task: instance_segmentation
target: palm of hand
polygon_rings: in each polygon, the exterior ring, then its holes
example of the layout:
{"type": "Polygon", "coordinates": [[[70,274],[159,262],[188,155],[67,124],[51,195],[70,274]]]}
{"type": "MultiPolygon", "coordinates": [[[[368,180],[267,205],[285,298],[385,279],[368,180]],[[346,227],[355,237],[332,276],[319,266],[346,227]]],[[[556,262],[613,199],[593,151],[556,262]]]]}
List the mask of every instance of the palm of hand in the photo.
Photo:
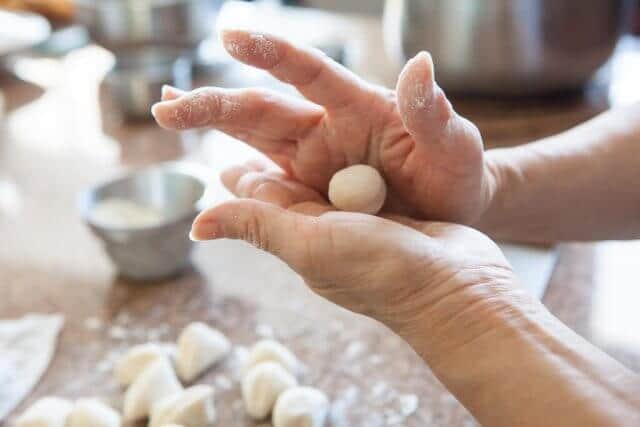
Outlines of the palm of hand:
{"type": "Polygon", "coordinates": [[[401,215],[387,214],[384,218],[360,214],[334,211],[319,193],[278,171],[268,169],[268,164],[254,161],[231,169],[223,174],[223,182],[231,192],[242,199],[256,199],[266,203],[243,200],[215,208],[199,217],[193,230],[204,230],[202,238],[212,238],[206,231],[208,222],[226,225],[224,236],[243,239],[278,256],[299,273],[316,293],[350,310],[377,318],[397,330],[407,328],[443,295],[477,283],[512,282],[512,273],[508,264],[495,244],[481,233],[460,225],[418,221],[401,215]]]}
{"type": "MultiPolygon", "coordinates": [[[[385,212],[405,214],[421,218],[468,222],[472,221],[484,209],[486,184],[484,175],[482,142],[472,125],[455,116],[451,110],[441,112],[449,118],[439,117],[443,122],[452,123],[457,129],[439,129],[435,127],[428,143],[417,141],[406,129],[396,100],[392,92],[379,88],[371,88],[370,98],[362,101],[356,100],[353,105],[336,113],[328,112],[318,124],[307,135],[297,140],[295,154],[279,164],[296,179],[326,195],[331,176],[341,169],[354,164],[368,164],[382,171],[389,188],[385,212]]],[[[440,101],[444,109],[450,109],[446,99],[440,101]]]]}
{"type": "Polygon", "coordinates": [[[408,63],[400,77],[396,92],[370,85],[317,52],[295,46],[279,38],[242,31],[228,31],[223,34],[224,46],[237,59],[253,66],[267,70],[275,77],[296,87],[307,99],[301,100],[257,89],[229,90],[209,88],[186,94],[165,94],[163,102],[154,107],[154,114],[161,125],[170,128],[213,126],[258,148],[282,168],[288,176],[326,196],[329,182],[334,172],[354,164],[368,164],[380,169],[390,189],[385,211],[406,214],[421,218],[471,223],[486,209],[491,197],[491,180],[485,170],[482,140],[475,126],[456,114],[442,91],[435,82],[432,61],[427,54],[420,55],[408,63]]]}

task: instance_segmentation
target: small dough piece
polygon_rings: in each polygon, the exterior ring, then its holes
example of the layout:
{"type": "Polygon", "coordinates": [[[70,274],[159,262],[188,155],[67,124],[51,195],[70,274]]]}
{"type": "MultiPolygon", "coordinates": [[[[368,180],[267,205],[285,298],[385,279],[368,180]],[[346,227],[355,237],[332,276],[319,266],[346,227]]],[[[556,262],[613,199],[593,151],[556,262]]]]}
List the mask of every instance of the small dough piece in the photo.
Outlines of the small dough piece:
{"type": "Polygon", "coordinates": [[[254,367],[259,364],[265,362],[274,362],[278,363],[290,373],[295,376],[297,376],[300,369],[298,359],[290,350],[280,343],[274,340],[265,339],[259,341],[251,348],[247,359],[243,368],[243,374],[245,374],[254,367]]]}
{"type": "Polygon", "coordinates": [[[122,356],[117,363],[115,369],[116,380],[123,386],[129,386],[144,369],[152,362],[160,358],[166,357],[167,353],[160,345],[153,343],[148,343],[133,347],[122,356]]]}
{"type": "Polygon", "coordinates": [[[243,379],[241,386],[243,399],[247,413],[252,417],[259,420],[266,418],[271,412],[280,394],[286,390],[297,385],[297,379],[280,364],[275,362],[263,362],[255,366],[249,370],[243,379]]]}
{"type": "Polygon", "coordinates": [[[68,420],[67,427],[121,427],[121,418],[118,412],[112,408],[98,400],[94,399],[79,399],[75,404],[68,420]]]}
{"type": "Polygon", "coordinates": [[[328,195],[330,200],[334,206],[343,211],[356,212],[375,215],[382,209],[387,195],[387,187],[383,178],[377,169],[367,165],[355,165],[346,168],[336,173],[332,178],[330,182],[328,195]]]}
{"type": "Polygon", "coordinates": [[[180,424],[191,427],[207,427],[214,423],[216,417],[216,413],[214,405],[214,391],[212,387],[204,385],[197,385],[185,390],[182,392],[159,401],[152,409],[151,419],[148,427],[160,427],[171,423],[180,424]]]}
{"type": "Polygon", "coordinates": [[[181,333],[178,340],[178,351],[176,361],[177,372],[180,378],[185,382],[191,382],[201,375],[208,369],[216,363],[223,359],[231,350],[231,344],[225,335],[219,331],[210,327],[203,323],[195,322],[187,326],[181,333]]]}
{"type": "Polygon", "coordinates": [[[280,395],[273,410],[273,427],[323,427],[326,423],[329,410],[329,401],[325,393],[317,389],[309,387],[295,387],[287,390],[280,395]]]}
{"type": "Polygon", "coordinates": [[[152,406],[159,401],[168,396],[173,395],[183,390],[168,359],[164,357],[150,363],[136,379],[127,390],[124,397],[124,417],[125,421],[135,421],[149,416],[152,406]]]}
{"type": "Polygon", "coordinates": [[[45,397],[33,403],[16,421],[15,427],[64,427],[73,408],[73,404],[69,400],[55,397],[45,397]]]}
{"type": "Polygon", "coordinates": [[[152,406],[150,413],[148,427],[156,427],[170,422],[168,421],[164,422],[168,417],[172,409],[176,404],[182,396],[182,392],[179,392],[161,399],[152,406]]]}

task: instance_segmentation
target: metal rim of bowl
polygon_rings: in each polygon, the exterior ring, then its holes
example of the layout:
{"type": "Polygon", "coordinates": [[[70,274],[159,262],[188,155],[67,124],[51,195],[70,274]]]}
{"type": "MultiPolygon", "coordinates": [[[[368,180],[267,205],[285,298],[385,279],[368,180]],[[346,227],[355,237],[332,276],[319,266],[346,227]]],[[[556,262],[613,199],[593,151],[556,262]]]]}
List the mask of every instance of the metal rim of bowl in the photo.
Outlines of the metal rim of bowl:
{"type": "Polygon", "coordinates": [[[134,76],[138,75],[142,72],[147,74],[152,79],[163,79],[169,77],[175,77],[176,74],[181,74],[191,69],[193,62],[191,56],[183,49],[172,47],[147,45],[111,50],[115,58],[115,63],[105,80],[125,80],[134,76]],[[152,59],[145,62],[144,58],[140,58],[135,52],[142,51],[141,55],[145,56],[152,59]],[[129,62],[132,57],[134,59],[129,62]]]}
{"type": "Polygon", "coordinates": [[[83,221],[91,227],[95,229],[106,230],[110,232],[146,232],[159,230],[180,222],[204,210],[205,206],[205,195],[207,188],[207,175],[205,167],[198,164],[179,161],[166,162],[125,172],[115,177],[103,181],[85,190],[80,194],[78,202],[80,214],[83,221]],[[149,226],[131,227],[105,226],[106,225],[92,221],[91,212],[93,205],[92,200],[93,194],[117,182],[129,179],[136,175],[150,172],[155,170],[166,170],[180,173],[195,179],[201,184],[203,189],[200,197],[193,203],[192,208],[178,215],[167,218],[158,223],[149,226]]]}
{"type": "MultiPolygon", "coordinates": [[[[193,2],[195,0],[152,0],[150,6],[153,7],[163,7],[175,5],[177,4],[193,2]]],[[[96,5],[96,0],[74,0],[74,4],[85,7],[96,8],[100,5],[96,5]]],[[[121,0],[101,0],[97,3],[125,3],[125,1],[121,0]]]]}

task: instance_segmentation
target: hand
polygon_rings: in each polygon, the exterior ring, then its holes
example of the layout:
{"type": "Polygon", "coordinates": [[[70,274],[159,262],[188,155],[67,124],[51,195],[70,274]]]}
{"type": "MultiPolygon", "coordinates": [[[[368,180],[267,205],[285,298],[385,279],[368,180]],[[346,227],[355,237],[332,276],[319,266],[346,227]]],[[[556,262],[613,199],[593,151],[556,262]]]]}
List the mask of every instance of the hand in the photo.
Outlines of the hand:
{"type": "Polygon", "coordinates": [[[163,96],[164,102],[155,105],[152,111],[159,124],[168,129],[184,129],[198,127],[214,127],[261,150],[284,170],[288,176],[326,196],[329,182],[333,174],[344,167],[355,164],[369,164],[381,170],[390,189],[385,211],[433,220],[442,220],[472,223],[486,210],[491,200],[494,186],[492,175],[484,160],[482,139],[476,127],[455,113],[445,95],[435,82],[433,64],[430,55],[422,52],[407,64],[399,79],[396,92],[368,84],[317,51],[299,47],[274,36],[236,30],[223,32],[223,42],[229,53],[242,62],[268,71],[277,78],[296,87],[306,99],[297,99],[258,89],[231,90],[216,88],[204,88],[188,93],[168,89],[163,96]]]}
{"type": "Polygon", "coordinates": [[[303,277],[312,290],[324,297],[350,310],[376,318],[398,333],[423,354],[434,346],[425,344],[425,338],[447,342],[447,351],[437,352],[448,357],[473,335],[484,333],[487,306],[493,311],[502,310],[501,297],[506,301],[522,294],[504,257],[492,241],[480,233],[460,225],[418,221],[395,215],[384,218],[366,215],[333,211],[319,193],[289,178],[281,171],[269,169],[268,165],[253,162],[243,166],[234,168],[223,174],[223,182],[236,196],[261,200],[241,199],[215,207],[201,214],[194,223],[192,235],[197,240],[228,238],[245,240],[279,257],[303,277]],[[465,327],[465,334],[447,332],[450,325],[447,321],[463,313],[472,317],[475,310],[483,320],[465,327]]]}

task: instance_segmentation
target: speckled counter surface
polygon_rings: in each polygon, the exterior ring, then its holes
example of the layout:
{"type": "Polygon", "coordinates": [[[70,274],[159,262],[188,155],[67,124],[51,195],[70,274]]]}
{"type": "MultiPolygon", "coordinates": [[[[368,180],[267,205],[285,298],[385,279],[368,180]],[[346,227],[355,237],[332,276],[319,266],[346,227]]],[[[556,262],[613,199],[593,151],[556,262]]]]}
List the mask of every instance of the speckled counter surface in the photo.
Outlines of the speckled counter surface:
{"type": "MultiPolygon", "coordinates": [[[[200,244],[194,254],[194,267],[180,277],[162,283],[143,285],[120,281],[98,243],[80,221],[75,206],[77,192],[123,168],[186,156],[207,162],[228,154],[217,151],[212,135],[174,135],[147,124],[123,124],[105,102],[99,110],[97,85],[80,87],[69,70],[68,82],[42,91],[12,79],[1,82],[10,107],[0,144],[0,318],[18,317],[31,312],[63,313],[67,319],[52,366],[20,410],[40,396],[51,394],[66,396],[103,396],[117,403],[121,394],[109,372],[117,355],[133,344],[152,340],[173,341],[183,326],[193,320],[205,321],[223,330],[240,350],[262,336],[275,336],[293,349],[307,366],[304,382],[324,389],[333,400],[332,426],[472,426],[476,423],[436,379],[405,343],[375,322],[344,311],[314,296],[283,263],[242,243],[226,241],[200,244]]],[[[637,242],[561,245],[557,265],[544,301],[551,311],[575,330],[635,370],[640,370],[640,340],[634,327],[640,324],[640,315],[632,303],[638,300],[636,265],[640,248],[637,242]]],[[[562,113],[546,120],[537,108],[539,120],[503,117],[498,121],[472,115],[483,108],[471,105],[465,107],[473,119],[478,119],[487,140],[501,145],[545,135],[566,128],[598,110],[590,107],[563,109],[564,101],[544,100],[562,113]]],[[[237,380],[237,358],[233,356],[201,380],[215,385],[221,426],[253,426],[242,411],[237,380]]],[[[484,112],[500,112],[502,107],[487,102],[484,112]]]]}

